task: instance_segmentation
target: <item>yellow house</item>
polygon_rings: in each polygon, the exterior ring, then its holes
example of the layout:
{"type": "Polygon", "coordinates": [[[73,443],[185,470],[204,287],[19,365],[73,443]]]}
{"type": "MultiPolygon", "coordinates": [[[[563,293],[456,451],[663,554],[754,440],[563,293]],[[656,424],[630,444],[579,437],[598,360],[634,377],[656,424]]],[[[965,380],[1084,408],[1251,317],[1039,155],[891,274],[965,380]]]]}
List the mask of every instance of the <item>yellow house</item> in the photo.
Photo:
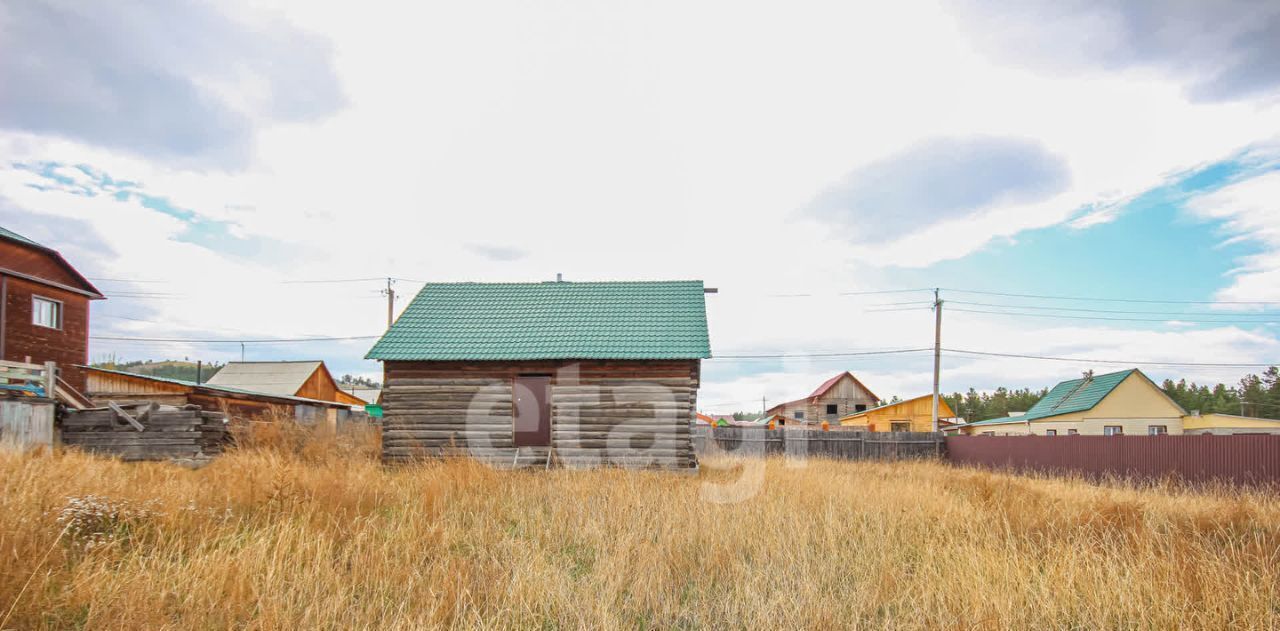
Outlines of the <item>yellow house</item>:
{"type": "Polygon", "coordinates": [[[1249,417],[1217,413],[1201,414],[1194,413],[1183,418],[1183,430],[1185,434],[1214,434],[1218,435],[1237,434],[1280,434],[1280,420],[1249,417]]]}
{"type": "Polygon", "coordinates": [[[1187,413],[1140,370],[1131,369],[1097,376],[1087,372],[1083,378],[1061,382],[1022,416],[986,420],[967,424],[962,430],[966,434],[1110,435],[1183,434],[1183,418],[1187,413]]]}
{"type": "MultiPolygon", "coordinates": [[[[932,432],[932,394],[919,397],[870,409],[845,416],[839,419],[841,427],[874,432],[907,431],[918,432],[932,432]]],[[[956,416],[945,400],[939,398],[939,419],[950,419],[956,416]]]]}
{"type": "Polygon", "coordinates": [[[960,431],[969,435],[1157,435],[1253,433],[1280,433],[1280,421],[1218,414],[1189,414],[1143,373],[1138,368],[1095,376],[1090,371],[1083,378],[1061,382],[1023,415],[975,422],[961,426],[960,431]]]}

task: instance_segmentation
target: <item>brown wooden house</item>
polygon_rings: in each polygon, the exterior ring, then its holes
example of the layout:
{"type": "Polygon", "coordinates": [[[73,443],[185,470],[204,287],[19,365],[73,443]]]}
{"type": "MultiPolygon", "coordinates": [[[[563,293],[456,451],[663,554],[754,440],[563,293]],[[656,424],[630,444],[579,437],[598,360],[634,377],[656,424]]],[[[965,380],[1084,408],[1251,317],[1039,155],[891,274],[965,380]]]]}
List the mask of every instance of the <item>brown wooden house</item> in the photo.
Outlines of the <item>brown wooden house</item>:
{"type": "Polygon", "coordinates": [[[831,426],[837,426],[841,417],[874,408],[879,404],[880,399],[847,370],[827,380],[806,397],[773,406],[766,411],[766,415],[781,415],[810,423],[828,422],[831,426]]]}
{"type": "Polygon", "coordinates": [[[230,387],[249,391],[344,403],[350,406],[363,406],[369,402],[340,389],[322,360],[282,361],[229,362],[206,381],[209,385],[230,387]]]}
{"type": "Polygon", "coordinates": [[[105,297],[55,250],[0,227],[0,359],[18,362],[57,363],[64,381],[80,391],[85,388],[85,375],[78,366],[88,363],[88,345],[90,301],[105,297]]]}
{"type": "Polygon", "coordinates": [[[252,391],[238,388],[87,366],[81,366],[87,381],[85,393],[95,405],[106,405],[109,400],[120,403],[153,401],[165,405],[198,405],[205,410],[222,412],[242,418],[266,417],[291,418],[306,422],[326,422],[333,424],[346,420],[350,410],[349,404],[287,395],[252,391]]]}
{"type": "Polygon", "coordinates": [[[458,453],[504,465],[641,466],[681,469],[697,467],[691,439],[701,360],[710,356],[703,287],[700,281],[427,284],[367,357],[384,361],[383,416],[383,460],[394,461],[458,453]]]}

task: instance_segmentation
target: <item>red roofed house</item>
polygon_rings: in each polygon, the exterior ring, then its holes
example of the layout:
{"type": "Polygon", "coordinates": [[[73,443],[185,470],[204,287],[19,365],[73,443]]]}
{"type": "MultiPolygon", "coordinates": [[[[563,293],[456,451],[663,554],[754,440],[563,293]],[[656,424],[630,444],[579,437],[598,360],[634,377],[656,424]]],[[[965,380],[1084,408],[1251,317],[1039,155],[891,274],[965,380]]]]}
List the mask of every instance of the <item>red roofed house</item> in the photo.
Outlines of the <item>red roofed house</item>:
{"type": "Polygon", "coordinates": [[[830,378],[805,398],[786,402],[772,407],[766,412],[766,416],[777,414],[803,421],[817,423],[828,421],[834,426],[838,425],[841,417],[864,411],[877,405],[880,399],[848,371],[830,378]]]}
{"type": "Polygon", "coordinates": [[[57,251],[0,227],[0,359],[18,362],[44,363],[51,361],[57,363],[63,380],[78,390],[85,389],[85,373],[78,366],[88,364],[89,302],[105,298],[89,281],[72,267],[57,251]]]}

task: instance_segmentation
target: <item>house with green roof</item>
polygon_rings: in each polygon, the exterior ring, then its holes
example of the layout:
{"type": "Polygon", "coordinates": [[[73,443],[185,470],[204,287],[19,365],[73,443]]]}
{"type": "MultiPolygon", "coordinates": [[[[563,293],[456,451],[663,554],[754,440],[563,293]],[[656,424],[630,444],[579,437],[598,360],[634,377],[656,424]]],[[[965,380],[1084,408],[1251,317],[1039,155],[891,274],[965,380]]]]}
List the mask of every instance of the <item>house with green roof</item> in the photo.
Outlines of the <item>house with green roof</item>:
{"type": "Polygon", "coordinates": [[[366,357],[384,362],[382,458],[391,462],[446,455],[465,455],[503,465],[638,466],[683,469],[697,467],[691,439],[702,360],[711,356],[702,281],[566,282],[531,283],[427,283],[366,357]]]}
{"type": "Polygon", "coordinates": [[[971,435],[1142,435],[1183,434],[1183,419],[1188,413],[1141,371],[1135,368],[1096,376],[1091,371],[1080,378],[1061,382],[1024,414],[969,423],[959,428],[963,433],[971,435]]]}

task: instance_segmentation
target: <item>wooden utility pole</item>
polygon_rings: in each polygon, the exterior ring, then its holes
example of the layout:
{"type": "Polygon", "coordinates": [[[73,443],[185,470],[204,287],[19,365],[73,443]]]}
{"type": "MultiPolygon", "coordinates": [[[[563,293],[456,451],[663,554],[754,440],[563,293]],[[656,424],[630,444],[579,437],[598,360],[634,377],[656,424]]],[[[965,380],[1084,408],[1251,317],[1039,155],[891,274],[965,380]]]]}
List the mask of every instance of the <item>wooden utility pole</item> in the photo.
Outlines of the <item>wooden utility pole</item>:
{"type": "Polygon", "coordinates": [[[393,283],[393,279],[389,277],[387,279],[387,286],[384,292],[388,299],[387,310],[387,326],[389,330],[392,325],[394,320],[394,309],[395,293],[392,287],[393,283]]]}
{"type": "Polygon", "coordinates": [[[932,413],[932,431],[936,433],[939,429],[940,391],[940,367],[942,308],[943,303],[939,296],[939,289],[935,288],[935,299],[934,303],[935,317],[935,334],[933,380],[932,413]]]}

